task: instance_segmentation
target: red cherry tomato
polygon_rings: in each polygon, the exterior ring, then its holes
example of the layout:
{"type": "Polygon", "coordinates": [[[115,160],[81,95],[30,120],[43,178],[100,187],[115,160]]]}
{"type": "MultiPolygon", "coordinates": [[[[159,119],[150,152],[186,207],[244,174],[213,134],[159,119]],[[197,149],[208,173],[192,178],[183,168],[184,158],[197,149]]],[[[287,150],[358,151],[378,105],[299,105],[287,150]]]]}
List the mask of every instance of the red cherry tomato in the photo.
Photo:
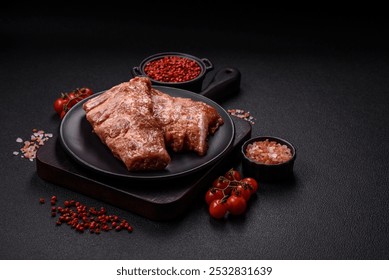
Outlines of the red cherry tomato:
{"type": "Polygon", "coordinates": [[[60,114],[60,118],[63,119],[64,115],[65,117],[66,112],[63,110],[60,114]]]}
{"type": "Polygon", "coordinates": [[[68,110],[74,106],[77,103],[83,99],[93,94],[92,90],[90,88],[84,87],[83,88],[72,91],[67,94],[62,94],[62,96],[61,97],[56,99],[54,103],[54,109],[61,118],[66,114],[68,110]]]}
{"type": "Polygon", "coordinates": [[[246,201],[243,197],[234,195],[231,195],[227,200],[226,205],[227,203],[227,210],[233,215],[240,215],[244,213],[246,209],[247,206],[246,201]]]}
{"type": "Polygon", "coordinates": [[[225,176],[228,180],[235,181],[233,180],[240,181],[241,179],[241,175],[239,171],[232,169],[231,169],[225,174],[224,178],[225,176]]]}
{"type": "Polygon", "coordinates": [[[68,101],[68,98],[67,98],[60,97],[56,99],[54,103],[54,109],[57,113],[58,114],[60,115],[63,110],[65,105],[68,101]]]}
{"type": "Polygon", "coordinates": [[[84,87],[80,89],[79,88],[78,92],[82,98],[85,98],[93,94],[93,92],[90,88],[84,87]]]}
{"type": "Polygon", "coordinates": [[[218,189],[224,189],[229,185],[230,181],[225,178],[221,176],[221,177],[218,178],[213,181],[212,187],[218,189]]]}
{"type": "Polygon", "coordinates": [[[67,104],[67,108],[65,109],[69,109],[71,108],[79,101],[75,93],[73,92],[72,92],[68,94],[69,102],[67,104]]]}
{"type": "Polygon", "coordinates": [[[221,199],[225,196],[224,195],[222,191],[222,190],[211,189],[206,192],[205,199],[208,205],[210,205],[212,201],[216,200],[217,199],[221,199]]]}
{"type": "Polygon", "coordinates": [[[216,219],[220,219],[224,217],[226,215],[227,211],[227,204],[221,200],[219,199],[215,199],[217,200],[212,201],[210,205],[209,206],[209,212],[212,217],[216,219]]]}
{"type": "Polygon", "coordinates": [[[248,185],[252,195],[254,193],[258,190],[258,183],[255,179],[250,177],[247,177],[241,180],[243,181],[240,181],[244,184],[247,184],[248,185]]]}
{"type": "Polygon", "coordinates": [[[234,188],[233,195],[239,196],[243,197],[246,201],[247,202],[250,198],[252,193],[251,192],[250,188],[247,186],[248,187],[244,187],[243,185],[239,185],[234,188]]]}

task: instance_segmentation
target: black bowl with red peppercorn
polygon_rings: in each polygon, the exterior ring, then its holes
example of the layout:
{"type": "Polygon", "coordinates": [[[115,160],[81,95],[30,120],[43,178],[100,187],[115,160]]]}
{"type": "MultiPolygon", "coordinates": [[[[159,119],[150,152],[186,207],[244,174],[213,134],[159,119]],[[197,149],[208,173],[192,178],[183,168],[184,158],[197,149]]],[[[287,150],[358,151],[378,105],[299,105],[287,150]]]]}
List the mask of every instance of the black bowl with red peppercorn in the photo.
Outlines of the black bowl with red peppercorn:
{"type": "Polygon", "coordinates": [[[202,90],[202,86],[206,73],[213,69],[213,64],[206,58],[199,58],[188,54],[176,52],[165,52],[152,55],[143,60],[138,67],[133,67],[132,72],[133,76],[145,76],[149,77],[153,85],[167,86],[189,90],[195,92],[199,92],[202,90]]]}

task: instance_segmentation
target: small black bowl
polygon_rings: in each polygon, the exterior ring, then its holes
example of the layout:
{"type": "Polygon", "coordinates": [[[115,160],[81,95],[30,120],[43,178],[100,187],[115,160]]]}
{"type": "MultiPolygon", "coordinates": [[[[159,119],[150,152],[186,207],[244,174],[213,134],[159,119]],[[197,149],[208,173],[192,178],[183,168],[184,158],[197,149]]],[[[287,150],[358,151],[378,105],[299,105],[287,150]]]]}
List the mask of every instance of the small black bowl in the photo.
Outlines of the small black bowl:
{"type": "Polygon", "coordinates": [[[296,157],[296,150],[294,146],[289,142],[283,139],[277,137],[269,136],[260,136],[248,140],[242,145],[241,152],[243,156],[242,163],[242,171],[245,177],[252,177],[258,181],[269,182],[277,182],[282,181],[293,178],[293,170],[294,164],[296,157]],[[291,159],[283,163],[277,164],[266,164],[255,161],[246,156],[246,150],[248,145],[255,142],[260,141],[264,141],[267,139],[270,141],[274,141],[282,145],[286,145],[291,151],[292,155],[291,159]]]}
{"type": "Polygon", "coordinates": [[[132,72],[133,77],[140,76],[147,76],[145,69],[146,66],[149,62],[163,58],[173,56],[186,58],[194,61],[200,66],[201,70],[200,74],[194,79],[183,82],[166,82],[155,80],[151,78],[150,79],[153,85],[156,85],[172,87],[189,90],[197,93],[201,91],[204,78],[205,78],[205,74],[213,69],[213,64],[206,58],[199,58],[188,54],[177,52],[165,52],[161,53],[157,53],[146,58],[141,62],[139,66],[133,67],[132,72]]]}

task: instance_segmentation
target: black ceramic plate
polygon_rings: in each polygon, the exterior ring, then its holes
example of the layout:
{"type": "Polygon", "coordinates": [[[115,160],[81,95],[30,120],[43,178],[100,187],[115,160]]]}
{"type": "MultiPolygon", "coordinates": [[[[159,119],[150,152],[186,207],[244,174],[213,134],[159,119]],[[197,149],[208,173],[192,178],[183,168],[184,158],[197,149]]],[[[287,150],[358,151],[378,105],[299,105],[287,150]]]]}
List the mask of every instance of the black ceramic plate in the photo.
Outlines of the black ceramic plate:
{"type": "Polygon", "coordinates": [[[164,170],[154,171],[149,171],[131,172],[127,170],[123,162],[114,157],[111,152],[92,131],[92,127],[86,119],[82,106],[85,101],[94,97],[92,96],[79,102],[67,113],[62,121],[60,128],[60,140],[65,150],[77,161],[81,164],[95,171],[103,174],[121,178],[149,180],[156,179],[168,179],[192,173],[208,166],[222,157],[225,153],[229,151],[233,141],[235,132],[233,122],[228,113],[219,105],[213,101],[201,95],[185,90],[169,87],[155,86],[155,88],[175,97],[181,97],[190,98],[197,101],[202,101],[214,107],[219,112],[225,123],[218,129],[214,135],[209,137],[209,148],[206,155],[201,157],[193,152],[177,153],[170,152],[171,158],[171,162],[164,170]]]}

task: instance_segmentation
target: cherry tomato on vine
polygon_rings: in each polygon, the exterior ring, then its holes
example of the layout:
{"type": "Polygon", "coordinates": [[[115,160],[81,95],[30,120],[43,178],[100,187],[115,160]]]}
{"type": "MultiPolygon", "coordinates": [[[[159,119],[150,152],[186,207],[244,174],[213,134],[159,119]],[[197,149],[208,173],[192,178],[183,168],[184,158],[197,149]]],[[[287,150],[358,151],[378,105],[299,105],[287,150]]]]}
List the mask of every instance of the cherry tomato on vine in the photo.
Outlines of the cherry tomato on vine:
{"type": "Polygon", "coordinates": [[[60,113],[60,118],[63,119],[66,113],[64,110],[60,113]]]}
{"type": "Polygon", "coordinates": [[[93,92],[90,88],[84,87],[78,90],[78,91],[81,95],[84,99],[85,98],[93,94],[93,92]]]}
{"type": "Polygon", "coordinates": [[[54,103],[54,110],[60,115],[64,108],[64,105],[68,102],[68,98],[67,98],[60,97],[56,99],[54,103]]]}
{"type": "Polygon", "coordinates": [[[227,172],[226,172],[225,176],[223,177],[225,177],[229,180],[234,181],[234,180],[239,181],[241,180],[241,175],[239,171],[232,169],[231,169],[227,172]]]}
{"type": "Polygon", "coordinates": [[[68,94],[69,102],[67,104],[67,108],[65,109],[69,109],[71,108],[79,101],[78,98],[74,92],[72,92],[68,94]]]}
{"type": "Polygon", "coordinates": [[[210,205],[212,201],[216,200],[217,199],[221,199],[225,196],[224,195],[222,191],[223,190],[210,189],[206,192],[205,199],[208,205],[210,205]]]}
{"type": "Polygon", "coordinates": [[[243,197],[232,194],[227,200],[226,205],[227,203],[227,210],[233,215],[240,215],[244,213],[246,209],[247,205],[246,201],[243,197]]]}
{"type": "Polygon", "coordinates": [[[236,216],[243,214],[247,209],[247,204],[252,196],[258,189],[258,183],[254,178],[248,177],[242,177],[241,173],[232,168],[223,175],[225,176],[220,176],[212,182],[212,186],[205,195],[205,199],[208,205],[209,212],[212,217],[219,219],[225,217],[226,214],[230,214],[236,216]]]}
{"type": "Polygon", "coordinates": [[[212,217],[216,219],[220,219],[224,217],[226,215],[227,211],[227,203],[224,202],[223,203],[221,199],[215,199],[217,200],[213,200],[209,206],[209,213],[212,217]]]}
{"type": "Polygon", "coordinates": [[[250,177],[245,177],[247,178],[242,179],[241,183],[249,185],[250,186],[249,190],[250,189],[252,194],[256,192],[258,189],[258,183],[255,179],[250,177]]]}
{"type": "Polygon", "coordinates": [[[212,186],[213,188],[222,189],[226,188],[229,185],[230,181],[225,178],[221,176],[222,177],[219,177],[213,181],[212,186]]]}
{"type": "Polygon", "coordinates": [[[235,187],[233,191],[233,195],[240,196],[244,198],[247,202],[250,198],[252,193],[251,192],[250,188],[247,186],[248,187],[244,187],[243,185],[239,185],[235,187]]]}
{"type": "Polygon", "coordinates": [[[84,87],[83,88],[74,90],[68,93],[62,93],[60,97],[55,100],[54,104],[54,108],[57,113],[61,118],[61,120],[70,108],[71,108],[77,103],[87,97],[88,97],[93,94],[92,90],[90,88],[84,87]]]}

